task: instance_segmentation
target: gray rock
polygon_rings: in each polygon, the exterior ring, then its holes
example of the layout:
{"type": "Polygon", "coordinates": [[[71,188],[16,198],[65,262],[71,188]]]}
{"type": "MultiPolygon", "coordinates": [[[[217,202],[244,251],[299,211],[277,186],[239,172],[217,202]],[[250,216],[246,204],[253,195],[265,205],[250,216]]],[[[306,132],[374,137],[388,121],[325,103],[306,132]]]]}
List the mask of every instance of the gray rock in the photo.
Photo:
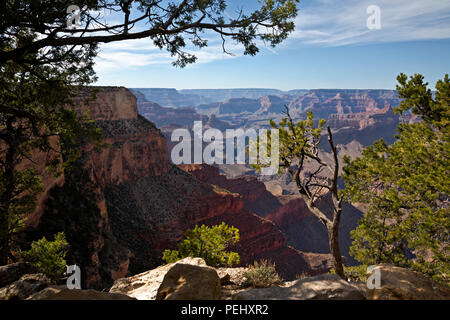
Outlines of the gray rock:
{"type": "Polygon", "coordinates": [[[382,264],[376,266],[380,275],[381,284],[379,289],[373,289],[367,290],[367,299],[372,300],[450,300],[450,288],[439,284],[432,279],[418,272],[404,268],[386,264],[382,264]]]}
{"type": "Polygon", "coordinates": [[[221,293],[221,286],[220,279],[215,269],[210,267],[197,266],[188,264],[175,264],[166,274],[163,281],[158,289],[156,300],[219,300],[221,293]]]}
{"type": "Polygon", "coordinates": [[[188,257],[174,263],[169,264],[126,278],[117,279],[109,292],[114,293],[120,293],[137,298],[139,300],[155,300],[159,288],[167,272],[176,264],[187,264],[207,267],[206,262],[200,258],[192,258],[188,257]]]}
{"type": "Polygon", "coordinates": [[[31,295],[42,290],[50,285],[52,281],[43,274],[26,274],[28,275],[23,275],[20,279],[5,287],[0,289],[0,300],[24,300],[31,295]]]}
{"type": "Polygon", "coordinates": [[[75,289],[71,290],[64,286],[52,286],[46,288],[43,290],[34,294],[25,300],[136,300],[135,298],[124,295],[123,294],[115,293],[102,292],[90,289],[86,290],[79,290],[75,289]]]}
{"type": "Polygon", "coordinates": [[[325,274],[290,282],[286,287],[277,286],[268,288],[256,289],[240,292],[232,296],[234,300],[365,300],[365,294],[363,290],[356,285],[347,282],[343,280],[338,276],[333,274],[325,274]]]}
{"type": "Polygon", "coordinates": [[[7,265],[0,266],[0,287],[3,287],[12,283],[20,279],[23,275],[37,273],[37,271],[35,267],[29,263],[23,262],[19,262],[7,265]]]}

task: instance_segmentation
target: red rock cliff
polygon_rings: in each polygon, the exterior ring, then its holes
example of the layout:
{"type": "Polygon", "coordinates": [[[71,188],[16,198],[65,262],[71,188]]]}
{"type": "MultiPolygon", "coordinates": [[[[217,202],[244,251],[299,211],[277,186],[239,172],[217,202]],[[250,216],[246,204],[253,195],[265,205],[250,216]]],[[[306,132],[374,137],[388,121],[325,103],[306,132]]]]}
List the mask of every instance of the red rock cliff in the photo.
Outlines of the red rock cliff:
{"type": "Polygon", "coordinates": [[[230,179],[219,173],[219,168],[208,165],[182,165],[181,168],[186,171],[191,173],[198,179],[205,182],[219,186],[232,192],[240,194],[244,202],[244,207],[248,210],[257,213],[262,216],[279,208],[281,204],[277,198],[266,189],[265,185],[254,176],[249,175],[245,175],[235,179],[230,179]]]}

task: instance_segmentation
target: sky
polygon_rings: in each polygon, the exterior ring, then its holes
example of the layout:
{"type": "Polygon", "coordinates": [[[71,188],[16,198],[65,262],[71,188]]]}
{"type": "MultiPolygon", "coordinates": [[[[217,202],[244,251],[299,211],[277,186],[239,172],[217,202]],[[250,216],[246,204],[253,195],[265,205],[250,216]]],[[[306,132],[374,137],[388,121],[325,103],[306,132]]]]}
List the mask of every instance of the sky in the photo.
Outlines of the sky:
{"type": "MultiPolygon", "coordinates": [[[[95,68],[99,79],[97,85],[123,86],[133,88],[213,89],[218,88],[272,88],[281,90],[331,88],[348,89],[395,89],[397,75],[402,72],[408,75],[422,73],[431,87],[450,70],[450,0],[302,0],[299,6],[300,10],[295,22],[296,28],[289,38],[275,48],[262,46],[257,56],[243,56],[242,48],[231,41],[227,41],[227,50],[233,52],[233,57],[222,52],[222,40],[217,36],[208,36],[210,46],[195,52],[198,62],[181,69],[170,65],[173,60],[168,53],[155,47],[149,39],[142,39],[101,45],[95,68]],[[369,30],[367,20],[372,24],[374,11],[367,11],[374,6],[379,7],[379,28],[369,30]]],[[[236,6],[249,5],[253,0],[231,0],[226,13],[232,16],[236,6]]]]}

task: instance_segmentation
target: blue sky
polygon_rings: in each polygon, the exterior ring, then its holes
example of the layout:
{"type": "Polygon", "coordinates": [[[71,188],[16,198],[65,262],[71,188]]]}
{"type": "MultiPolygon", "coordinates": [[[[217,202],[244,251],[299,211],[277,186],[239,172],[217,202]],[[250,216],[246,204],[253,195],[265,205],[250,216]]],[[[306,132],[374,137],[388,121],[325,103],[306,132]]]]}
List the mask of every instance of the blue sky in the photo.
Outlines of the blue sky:
{"type": "MultiPolygon", "coordinates": [[[[143,39],[102,45],[95,68],[99,78],[98,85],[117,85],[129,87],[162,87],[182,89],[198,88],[274,88],[283,90],[325,88],[380,88],[395,89],[396,77],[401,71],[407,74],[422,73],[427,81],[432,85],[446,73],[450,73],[450,0],[347,0],[343,1],[321,0],[302,0],[300,6],[300,11],[296,21],[296,29],[289,39],[274,49],[262,47],[260,53],[254,57],[243,56],[241,47],[229,42],[228,49],[236,55],[231,57],[222,52],[220,38],[209,37],[210,46],[197,52],[198,62],[183,69],[172,67],[170,55],[152,46],[151,40],[143,39]],[[366,22],[369,16],[366,10],[369,5],[377,5],[381,11],[381,30],[368,30],[366,22]]],[[[250,2],[234,0],[231,5],[247,4],[250,2]]]]}

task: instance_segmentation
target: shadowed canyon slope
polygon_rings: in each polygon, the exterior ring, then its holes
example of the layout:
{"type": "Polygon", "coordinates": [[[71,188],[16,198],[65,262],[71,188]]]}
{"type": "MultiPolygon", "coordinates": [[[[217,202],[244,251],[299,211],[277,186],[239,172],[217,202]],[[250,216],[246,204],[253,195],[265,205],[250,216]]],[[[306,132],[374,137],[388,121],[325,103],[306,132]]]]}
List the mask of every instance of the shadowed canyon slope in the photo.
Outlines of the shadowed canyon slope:
{"type": "Polygon", "coordinates": [[[293,279],[297,274],[323,272],[328,266],[328,255],[306,254],[287,246],[284,236],[272,223],[248,211],[245,202],[249,195],[243,196],[198,180],[193,176],[170,163],[165,138],[153,124],[137,113],[136,98],[126,88],[100,88],[95,101],[85,104],[80,101],[77,107],[81,110],[90,110],[91,114],[103,131],[108,148],[97,150],[90,146],[85,146],[80,160],[74,168],[56,181],[47,181],[47,190],[41,197],[39,206],[33,215],[26,235],[31,241],[43,236],[50,237],[56,232],[64,231],[71,246],[68,259],[68,264],[77,264],[82,268],[83,287],[104,288],[110,286],[114,280],[127,274],[145,271],[159,265],[162,250],[174,247],[183,236],[186,229],[199,224],[217,224],[223,221],[240,229],[241,241],[234,249],[240,253],[243,264],[251,263],[254,259],[268,258],[276,262],[280,273],[286,279],[293,279]]]}
{"type": "MultiPolygon", "coordinates": [[[[256,177],[249,175],[245,175],[234,179],[230,179],[225,176],[220,174],[217,167],[206,165],[183,165],[182,168],[191,173],[200,180],[240,194],[244,201],[245,208],[274,223],[280,229],[287,240],[288,245],[305,252],[310,252],[328,254],[329,252],[328,235],[325,227],[309,210],[303,200],[296,196],[275,196],[267,190],[264,183],[258,181],[256,177]]],[[[362,215],[360,211],[351,205],[344,203],[340,227],[340,234],[339,238],[342,255],[345,256],[347,263],[353,264],[355,262],[349,254],[349,249],[351,245],[350,231],[354,229],[362,215]]],[[[331,197],[326,196],[318,206],[331,217],[331,197]]]]}

